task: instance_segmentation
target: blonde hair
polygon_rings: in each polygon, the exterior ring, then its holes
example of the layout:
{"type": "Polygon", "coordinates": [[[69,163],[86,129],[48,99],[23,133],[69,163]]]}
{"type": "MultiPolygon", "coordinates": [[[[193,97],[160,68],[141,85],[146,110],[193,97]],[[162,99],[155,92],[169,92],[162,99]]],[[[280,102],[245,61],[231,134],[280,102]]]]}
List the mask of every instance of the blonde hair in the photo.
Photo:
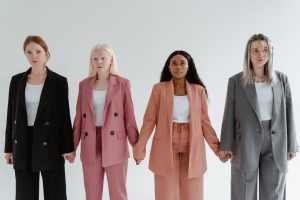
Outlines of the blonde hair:
{"type": "Polygon", "coordinates": [[[251,36],[247,43],[244,58],[244,62],[243,66],[244,66],[242,79],[244,85],[251,84],[255,83],[254,82],[254,76],[253,65],[250,58],[250,54],[251,46],[252,42],[257,41],[264,41],[267,43],[269,51],[269,59],[267,63],[265,64],[264,68],[264,72],[265,80],[267,84],[271,84],[273,81],[276,82],[276,76],[274,76],[273,65],[273,47],[268,37],[262,34],[253,34],[255,35],[251,36]]]}
{"type": "Polygon", "coordinates": [[[90,55],[89,68],[89,76],[91,77],[96,75],[96,69],[93,67],[92,62],[92,56],[96,50],[103,50],[107,52],[111,57],[111,63],[110,68],[109,70],[110,74],[119,75],[119,73],[117,65],[116,57],[114,52],[112,48],[106,44],[96,44],[91,51],[90,55]]]}

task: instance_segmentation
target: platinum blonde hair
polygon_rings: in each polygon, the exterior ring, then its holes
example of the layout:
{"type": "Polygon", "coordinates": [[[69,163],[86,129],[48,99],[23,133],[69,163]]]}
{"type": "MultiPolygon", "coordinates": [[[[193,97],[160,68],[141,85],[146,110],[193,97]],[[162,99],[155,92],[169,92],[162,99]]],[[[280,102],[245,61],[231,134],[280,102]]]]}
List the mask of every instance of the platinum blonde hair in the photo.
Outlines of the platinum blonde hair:
{"type": "Polygon", "coordinates": [[[91,77],[96,75],[96,69],[93,67],[92,62],[92,57],[95,51],[98,50],[103,50],[107,52],[111,57],[111,63],[110,68],[109,70],[110,74],[119,75],[119,71],[117,65],[116,57],[114,52],[112,48],[109,45],[105,44],[96,44],[91,51],[90,55],[89,68],[89,76],[91,77]]]}
{"type": "Polygon", "coordinates": [[[267,84],[271,84],[272,82],[276,82],[276,76],[274,75],[273,64],[273,47],[268,37],[262,34],[253,34],[255,35],[251,36],[247,43],[244,57],[243,72],[242,80],[244,85],[253,84],[254,82],[254,76],[253,65],[250,58],[251,44],[255,41],[264,41],[267,43],[269,52],[269,59],[267,63],[265,64],[264,69],[265,80],[267,84]]]}

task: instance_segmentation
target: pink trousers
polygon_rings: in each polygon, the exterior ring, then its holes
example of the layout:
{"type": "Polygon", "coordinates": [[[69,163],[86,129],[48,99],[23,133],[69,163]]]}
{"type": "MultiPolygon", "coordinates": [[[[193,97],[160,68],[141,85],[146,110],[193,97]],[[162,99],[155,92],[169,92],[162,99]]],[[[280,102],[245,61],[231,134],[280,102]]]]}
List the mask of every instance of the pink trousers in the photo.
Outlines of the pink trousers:
{"type": "Polygon", "coordinates": [[[102,167],[101,156],[101,127],[96,128],[97,137],[96,135],[97,140],[96,145],[96,161],[91,165],[86,164],[82,163],[85,189],[86,193],[86,200],[101,200],[103,195],[103,189],[104,173],[107,177],[108,186],[109,190],[110,200],[127,200],[126,179],[128,162],[126,161],[123,163],[107,167],[102,167]]]}
{"type": "Polygon", "coordinates": [[[172,143],[173,145],[173,177],[166,177],[156,174],[154,175],[155,181],[155,199],[158,200],[203,200],[203,176],[201,177],[190,179],[188,177],[189,155],[189,124],[185,123],[173,123],[172,143]]]}

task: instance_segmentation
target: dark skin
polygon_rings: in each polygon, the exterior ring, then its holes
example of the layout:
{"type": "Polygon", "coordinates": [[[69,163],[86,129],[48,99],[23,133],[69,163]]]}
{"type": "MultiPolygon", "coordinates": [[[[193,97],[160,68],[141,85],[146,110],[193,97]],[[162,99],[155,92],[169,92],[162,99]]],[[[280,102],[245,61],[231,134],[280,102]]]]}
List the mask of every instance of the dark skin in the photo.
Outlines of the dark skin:
{"type": "Polygon", "coordinates": [[[186,86],[186,79],[185,77],[187,73],[188,69],[188,62],[186,58],[184,56],[180,55],[176,55],[171,59],[169,69],[172,75],[172,77],[174,88],[174,95],[178,96],[182,96],[187,95],[186,86]]]}
{"type": "MultiPolygon", "coordinates": [[[[169,69],[172,75],[172,79],[174,87],[174,95],[177,96],[183,96],[187,95],[186,84],[186,76],[188,69],[188,62],[186,58],[184,56],[180,55],[175,55],[171,60],[170,62],[169,69]]],[[[223,162],[225,162],[229,159],[225,153],[223,152],[218,154],[219,159],[223,162]]],[[[136,159],[134,158],[137,165],[138,165],[143,161],[140,159],[136,159]]]]}

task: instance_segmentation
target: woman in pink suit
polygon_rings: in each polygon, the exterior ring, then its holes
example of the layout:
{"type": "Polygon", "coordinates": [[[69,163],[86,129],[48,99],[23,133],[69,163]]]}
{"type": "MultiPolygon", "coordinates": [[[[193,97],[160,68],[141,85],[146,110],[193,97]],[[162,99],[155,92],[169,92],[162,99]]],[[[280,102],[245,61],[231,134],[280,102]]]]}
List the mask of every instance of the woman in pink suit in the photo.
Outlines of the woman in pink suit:
{"type": "Polygon", "coordinates": [[[144,159],[146,152],[145,148],[148,140],[155,126],[155,130],[150,155],[149,168],[154,173],[155,183],[155,200],[203,200],[203,175],[206,170],[205,144],[204,138],[215,154],[219,156],[222,161],[226,161],[226,156],[219,153],[219,141],[209,119],[207,107],[207,94],[205,86],[198,76],[194,62],[191,56],[186,51],[174,51],[168,58],[161,74],[160,83],[154,85],[144,117],[141,133],[138,142],[134,147],[134,157],[138,165],[144,159]]]}
{"type": "Polygon", "coordinates": [[[89,77],[81,81],[79,85],[79,92],[77,102],[76,115],[73,130],[74,143],[75,151],[81,139],[81,153],[80,155],[82,163],[86,196],[86,200],[98,200],[102,199],[104,173],[106,174],[108,183],[110,198],[112,200],[127,200],[126,183],[127,168],[128,164],[127,162],[129,155],[127,137],[132,146],[138,141],[138,133],[131,96],[129,80],[118,75],[116,59],[113,49],[107,45],[98,44],[91,50],[90,62],[89,77]]]}

